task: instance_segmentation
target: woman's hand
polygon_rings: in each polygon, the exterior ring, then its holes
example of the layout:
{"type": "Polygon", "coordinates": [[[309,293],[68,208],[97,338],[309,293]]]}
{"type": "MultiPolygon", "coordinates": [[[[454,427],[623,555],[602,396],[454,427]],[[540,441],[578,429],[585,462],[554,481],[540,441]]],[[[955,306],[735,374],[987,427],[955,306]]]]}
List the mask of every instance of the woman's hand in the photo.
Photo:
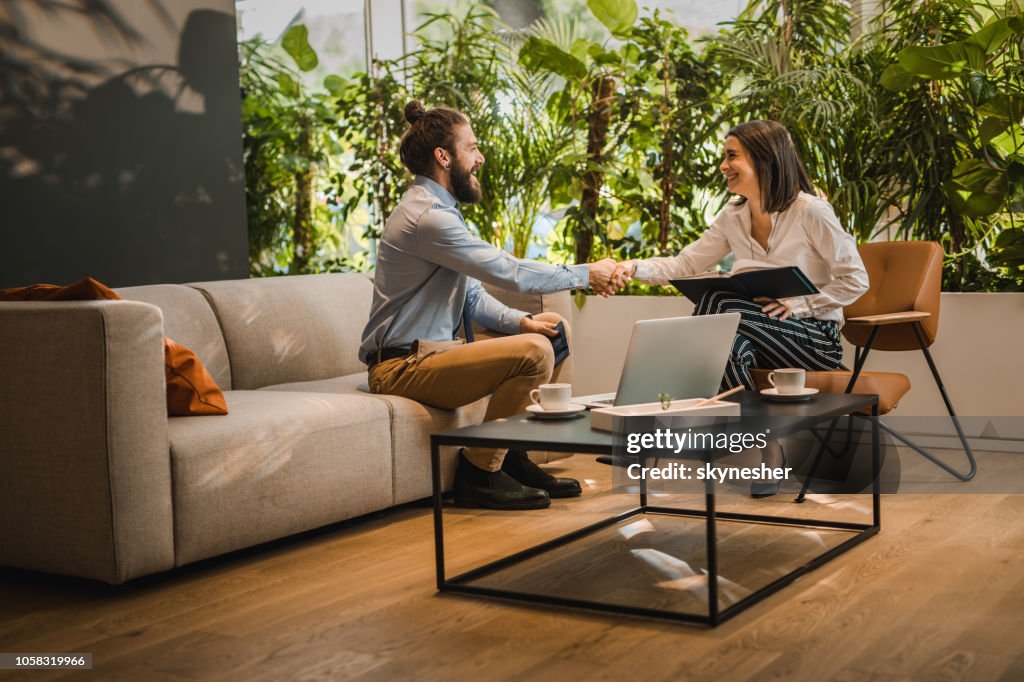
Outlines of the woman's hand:
{"type": "Polygon", "coordinates": [[[778,317],[780,321],[784,321],[794,314],[792,309],[783,301],[766,297],[757,297],[753,299],[754,302],[764,304],[761,309],[762,312],[773,318],[778,317]]]}

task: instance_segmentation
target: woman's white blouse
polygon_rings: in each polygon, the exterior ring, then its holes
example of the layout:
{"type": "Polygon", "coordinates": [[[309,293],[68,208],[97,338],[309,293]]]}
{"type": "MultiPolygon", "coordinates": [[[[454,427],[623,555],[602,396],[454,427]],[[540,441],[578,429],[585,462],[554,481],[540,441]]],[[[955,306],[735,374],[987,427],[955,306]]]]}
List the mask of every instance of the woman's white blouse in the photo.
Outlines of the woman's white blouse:
{"type": "Polygon", "coordinates": [[[796,200],[784,211],[771,215],[773,224],[766,250],[752,237],[749,205],[730,202],[698,240],[685,247],[678,256],[653,258],[638,261],[634,277],[647,283],[666,284],[671,279],[703,273],[731,252],[735,255],[734,272],[752,267],[798,266],[819,289],[821,294],[785,299],[797,318],[813,318],[843,322],[843,307],[857,300],[868,288],[868,277],[854,238],[843,230],[831,205],[823,199],[801,192],[796,200]]]}

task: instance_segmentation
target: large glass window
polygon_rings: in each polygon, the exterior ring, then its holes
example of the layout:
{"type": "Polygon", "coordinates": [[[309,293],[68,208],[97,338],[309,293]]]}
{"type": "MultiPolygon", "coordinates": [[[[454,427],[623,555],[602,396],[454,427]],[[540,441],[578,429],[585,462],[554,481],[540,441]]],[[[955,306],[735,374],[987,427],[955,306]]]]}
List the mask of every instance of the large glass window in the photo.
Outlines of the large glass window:
{"type": "Polygon", "coordinates": [[[295,24],[303,24],[309,29],[309,43],[319,57],[319,65],[312,78],[320,82],[326,74],[345,74],[366,68],[365,0],[238,0],[236,5],[238,18],[240,41],[259,36],[270,42],[278,42],[288,28],[295,24]]]}
{"type": "MultiPolygon", "coordinates": [[[[694,36],[717,30],[717,23],[735,19],[746,5],[748,0],[716,0],[712,2],[705,0],[642,0],[638,4],[643,8],[660,9],[664,12],[671,12],[675,19],[694,36]]],[[[487,4],[494,8],[506,23],[515,28],[524,28],[534,21],[544,17],[563,17],[585,21],[594,21],[587,8],[586,0],[493,0],[487,4]]],[[[470,0],[409,0],[412,26],[418,25],[428,14],[445,11],[463,15],[474,2],[470,0]]]]}

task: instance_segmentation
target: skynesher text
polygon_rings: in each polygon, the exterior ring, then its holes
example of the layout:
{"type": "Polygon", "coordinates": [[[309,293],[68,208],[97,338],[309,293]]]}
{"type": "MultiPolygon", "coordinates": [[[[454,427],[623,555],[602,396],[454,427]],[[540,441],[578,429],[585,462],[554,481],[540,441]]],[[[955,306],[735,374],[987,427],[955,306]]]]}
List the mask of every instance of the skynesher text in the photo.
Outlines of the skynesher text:
{"type": "Polygon", "coordinates": [[[675,463],[671,463],[661,467],[643,467],[639,464],[632,464],[627,467],[627,475],[634,480],[691,480],[725,482],[738,480],[749,481],[754,480],[781,481],[789,479],[793,471],[793,467],[769,467],[763,463],[756,467],[716,467],[709,463],[698,467],[675,463]]]}

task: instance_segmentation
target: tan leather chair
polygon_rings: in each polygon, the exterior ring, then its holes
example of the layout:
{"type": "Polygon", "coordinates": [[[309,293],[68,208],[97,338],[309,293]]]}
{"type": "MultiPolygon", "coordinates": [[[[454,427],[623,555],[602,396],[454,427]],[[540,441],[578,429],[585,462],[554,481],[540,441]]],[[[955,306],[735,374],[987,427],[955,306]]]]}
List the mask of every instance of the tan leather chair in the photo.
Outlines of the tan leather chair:
{"type": "MultiPolygon", "coordinates": [[[[901,373],[862,371],[871,349],[891,351],[921,350],[924,355],[968,459],[970,470],[965,474],[960,473],[881,421],[881,428],[961,481],[971,480],[978,469],[974,457],[928,348],[935,340],[938,329],[943,250],[937,242],[902,241],[865,244],[859,250],[869,277],[869,290],[857,301],[844,309],[846,321],[841,333],[855,348],[854,370],[807,372],[807,386],[826,392],[842,392],[879,395],[879,415],[889,413],[910,389],[909,377],[901,373]]],[[[758,389],[768,387],[768,370],[751,370],[758,389]]],[[[819,452],[797,501],[802,501],[819,459],[823,452],[819,452]]]]}

